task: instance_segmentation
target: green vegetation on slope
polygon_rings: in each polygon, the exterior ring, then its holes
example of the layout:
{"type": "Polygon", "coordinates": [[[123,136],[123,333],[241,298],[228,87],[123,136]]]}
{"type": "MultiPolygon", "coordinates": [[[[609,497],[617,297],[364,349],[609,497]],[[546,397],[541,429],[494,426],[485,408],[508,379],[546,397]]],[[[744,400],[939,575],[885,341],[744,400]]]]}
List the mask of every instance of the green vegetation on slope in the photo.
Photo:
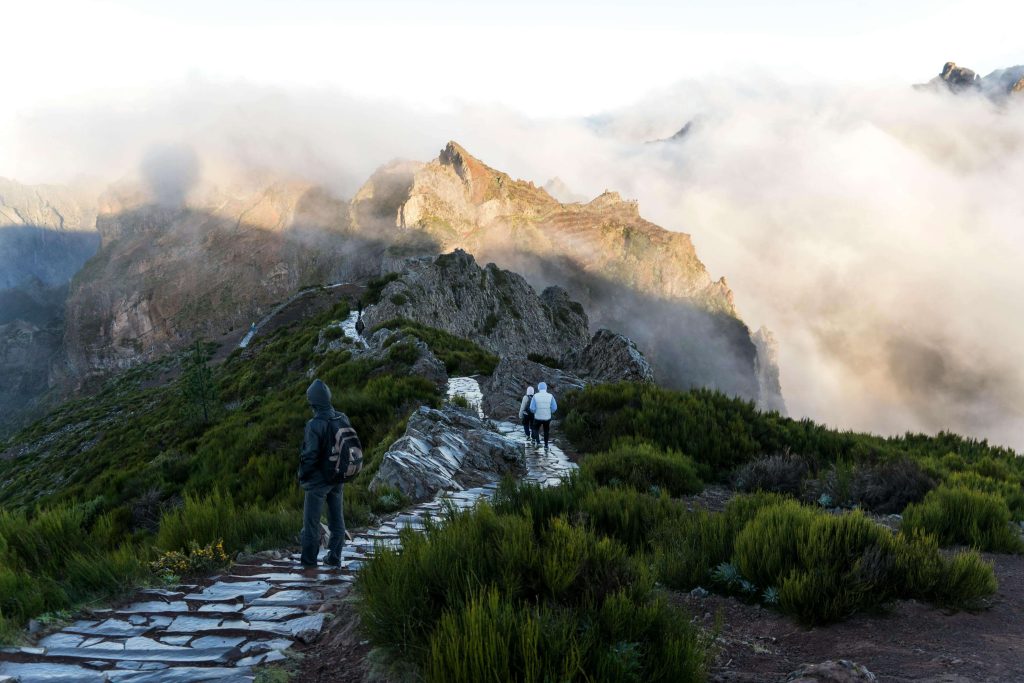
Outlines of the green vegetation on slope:
{"type": "Polygon", "coordinates": [[[428,345],[439,359],[445,364],[448,374],[456,376],[465,376],[479,374],[489,375],[493,372],[499,361],[497,356],[486,351],[474,343],[455,336],[447,332],[433,328],[402,318],[387,321],[375,327],[373,331],[386,328],[395,331],[395,335],[384,342],[387,346],[397,340],[399,333],[414,336],[428,345]]]}
{"type": "Polygon", "coordinates": [[[704,480],[731,483],[744,492],[762,490],[788,494],[828,507],[859,507],[886,514],[908,511],[908,525],[936,535],[943,544],[967,543],[985,550],[1021,552],[1020,533],[1008,521],[1024,519],[1024,460],[1011,450],[944,432],[932,437],[914,434],[890,438],[826,428],[809,420],[795,420],[757,411],[751,403],[706,390],[676,392],[649,385],[625,384],[595,386],[566,396],[565,432],[576,448],[588,454],[616,448],[616,440],[658,447],[688,465],[695,464],[697,474],[704,480]]]}
{"type": "MultiPolygon", "coordinates": [[[[371,494],[367,488],[388,446],[403,433],[406,418],[417,405],[439,403],[438,387],[421,377],[409,375],[408,363],[391,353],[383,360],[354,359],[347,350],[316,354],[319,330],[349,313],[346,304],[258,340],[254,349],[234,352],[222,366],[199,367],[195,360],[209,350],[194,349],[189,354],[124,373],[89,398],[68,403],[12,439],[5,449],[15,456],[0,463],[0,625],[7,629],[43,612],[64,609],[86,600],[108,597],[149,577],[148,565],[160,551],[177,551],[222,540],[228,552],[293,543],[301,526],[301,492],[295,476],[304,423],[312,415],[304,397],[310,368],[333,389],[335,406],[349,415],[364,443],[367,463],[358,479],[345,487],[345,518],[350,527],[368,523],[372,513],[396,510],[403,501],[393,490],[371,494]],[[161,373],[176,371],[183,364],[185,373],[171,382],[159,383],[161,373]]],[[[472,353],[471,344],[459,340],[457,353],[472,353]]]]}

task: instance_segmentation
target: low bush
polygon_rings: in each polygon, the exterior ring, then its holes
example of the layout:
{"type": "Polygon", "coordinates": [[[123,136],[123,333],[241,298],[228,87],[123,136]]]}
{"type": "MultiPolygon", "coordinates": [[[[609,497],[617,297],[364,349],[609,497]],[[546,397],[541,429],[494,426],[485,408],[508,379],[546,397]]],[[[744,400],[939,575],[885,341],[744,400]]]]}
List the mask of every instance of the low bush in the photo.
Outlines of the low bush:
{"type": "Polygon", "coordinates": [[[663,490],[674,497],[701,492],[703,485],[696,472],[696,467],[689,457],[676,451],[664,451],[650,444],[625,441],[618,443],[610,450],[586,457],[581,464],[582,471],[601,485],[627,485],[640,491],[663,490]]]}
{"type": "Polygon", "coordinates": [[[790,455],[774,455],[756,460],[739,467],[733,476],[734,485],[737,490],[745,492],[765,491],[785,494],[797,497],[801,495],[803,482],[809,471],[807,464],[802,458],[790,455]]]}
{"type": "Polygon", "coordinates": [[[167,551],[150,564],[152,571],[159,576],[185,577],[203,575],[223,568],[229,564],[230,559],[224,549],[223,540],[200,547],[196,542],[190,542],[188,549],[184,551],[167,551]]]}
{"type": "Polygon", "coordinates": [[[952,487],[944,485],[931,491],[921,503],[909,505],[904,511],[902,527],[908,534],[918,530],[935,535],[941,545],[968,545],[985,551],[1017,553],[1024,553],[1024,545],[1019,528],[1011,524],[1011,514],[1004,498],[998,495],[960,486],[952,487]]]}
{"type": "Polygon", "coordinates": [[[301,510],[297,508],[269,510],[250,505],[237,505],[231,495],[215,490],[208,497],[187,496],[182,507],[164,515],[156,540],[157,546],[165,551],[182,551],[195,545],[206,546],[220,542],[227,552],[234,553],[242,550],[281,546],[294,542],[302,526],[301,510]]]}
{"type": "Polygon", "coordinates": [[[613,538],[634,550],[648,547],[654,531],[660,526],[678,519],[685,511],[685,507],[680,503],[671,499],[664,493],[656,497],[627,488],[621,489],[598,487],[582,498],[579,503],[579,510],[592,528],[598,533],[613,538]]]}
{"type": "MultiPolygon", "coordinates": [[[[625,546],[557,517],[538,527],[530,514],[499,514],[485,504],[471,512],[452,515],[441,525],[429,524],[424,535],[404,531],[402,552],[382,549],[367,563],[356,582],[362,625],[371,641],[417,667],[430,681],[521,680],[525,681],[572,680],[655,680],[702,681],[707,647],[686,616],[657,599],[652,592],[653,578],[643,561],[630,555],[625,546]]],[[[505,505],[528,506],[525,498],[505,505]]]]}
{"type": "Polygon", "coordinates": [[[882,514],[900,513],[908,504],[920,502],[936,485],[935,480],[917,463],[906,457],[872,466],[861,466],[855,471],[852,486],[852,498],[866,509],[882,514]]]}

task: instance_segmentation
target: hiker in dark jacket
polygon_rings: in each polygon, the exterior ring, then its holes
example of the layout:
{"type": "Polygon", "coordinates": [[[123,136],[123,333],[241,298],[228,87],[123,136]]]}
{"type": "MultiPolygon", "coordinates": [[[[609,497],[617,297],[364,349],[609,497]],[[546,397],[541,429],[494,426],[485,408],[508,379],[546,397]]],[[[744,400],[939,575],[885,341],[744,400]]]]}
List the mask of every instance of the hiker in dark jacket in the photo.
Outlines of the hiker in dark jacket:
{"type": "Polygon", "coordinates": [[[532,432],[533,428],[533,414],[530,406],[534,392],[534,388],[530,386],[526,388],[526,392],[521,401],[519,416],[522,422],[526,434],[526,438],[528,442],[533,438],[532,432]]]}
{"type": "Polygon", "coordinates": [[[320,542],[320,520],[325,501],[327,506],[328,527],[330,532],[328,552],[325,563],[332,566],[339,566],[346,533],[343,515],[342,481],[329,460],[333,443],[339,429],[351,431],[351,437],[355,439],[355,433],[346,415],[335,410],[332,405],[330,389],[321,380],[317,379],[308,388],[306,394],[308,402],[314,412],[314,417],[306,423],[298,474],[300,484],[305,493],[303,526],[301,536],[302,549],[301,560],[304,567],[316,567],[320,542]]]}

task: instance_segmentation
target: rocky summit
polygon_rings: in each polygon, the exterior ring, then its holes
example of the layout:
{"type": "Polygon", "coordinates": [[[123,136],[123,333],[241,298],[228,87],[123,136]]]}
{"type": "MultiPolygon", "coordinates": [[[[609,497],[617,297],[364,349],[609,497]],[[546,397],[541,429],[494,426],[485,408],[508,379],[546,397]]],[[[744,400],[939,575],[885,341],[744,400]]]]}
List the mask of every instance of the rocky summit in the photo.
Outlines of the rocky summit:
{"type": "Polygon", "coordinates": [[[915,86],[920,89],[946,90],[956,93],[976,93],[984,95],[995,101],[1001,102],[1012,96],[1024,92],[1024,64],[996,70],[983,77],[973,70],[950,61],[945,63],[939,75],[924,84],[915,86]]]}
{"type": "Polygon", "coordinates": [[[775,396],[762,396],[756,366],[771,364],[771,358],[758,358],[758,348],[736,311],[731,290],[723,277],[714,281],[698,257],[688,234],[664,229],[642,218],[637,203],[609,190],[589,202],[561,203],[544,189],[487,166],[456,142],[449,142],[434,161],[422,165],[412,162],[393,163],[379,169],[353,199],[351,214],[359,230],[399,228],[405,248],[435,250],[463,248],[481,260],[515,271],[539,288],[559,284],[588,309],[592,323],[628,334],[648,357],[660,381],[679,387],[710,386],[766,404],[779,402],[775,396]]]}
{"type": "MultiPolygon", "coordinates": [[[[609,191],[588,202],[561,203],[545,190],[491,168],[451,141],[431,163],[397,161],[380,168],[348,202],[317,186],[297,179],[247,180],[228,187],[204,184],[174,193],[128,181],[109,187],[89,203],[67,189],[0,185],[0,215],[15,228],[35,225],[26,253],[59,272],[20,270],[17,296],[26,301],[24,276],[63,284],[45,321],[23,316],[19,329],[2,332],[0,359],[17,378],[18,396],[0,420],[0,429],[9,429],[29,416],[23,407],[35,405],[45,393],[58,399],[113,374],[183,348],[197,339],[226,340],[267,314],[302,287],[360,281],[402,270],[406,276],[389,286],[372,316],[377,324],[395,316],[440,325],[503,356],[510,351],[558,360],[566,353],[581,352],[590,341],[590,327],[611,329],[632,338],[658,380],[675,387],[707,386],[773,406],[781,405],[778,382],[761,382],[759,373],[774,366],[738,316],[725,279],[712,280],[687,234],[665,230],[641,217],[637,203],[609,191]],[[55,237],[82,236],[82,250],[64,266],[42,257],[55,237]],[[450,274],[430,265],[415,274],[406,260],[458,250],[466,254],[446,257],[450,274]],[[465,268],[469,253],[488,265],[473,283],[457,276],[449,292],[447,278],[465,268]],[[28,332],[39,349],[28,358],[21,349],[28,332]],[[524,282],[542,293],[527,297],[524,282]]],[[[39,307],[26,307],[38,318],[39,307]]]]}

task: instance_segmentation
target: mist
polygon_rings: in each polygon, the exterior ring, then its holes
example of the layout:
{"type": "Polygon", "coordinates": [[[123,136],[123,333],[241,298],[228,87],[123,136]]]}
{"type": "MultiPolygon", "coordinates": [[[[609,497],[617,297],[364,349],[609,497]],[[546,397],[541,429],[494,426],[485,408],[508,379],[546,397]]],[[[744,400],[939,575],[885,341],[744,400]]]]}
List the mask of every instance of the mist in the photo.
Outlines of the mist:
{"type": "Polygon", "coordinates": [[[641,215],[666,228],[690,233],[713,278],[726,275],[743,319],[753,330],[765,324],[778,340],[782,387],[790,412],[841,427],[885,433],[951,430],[1024,449],[1024,308],[1018,297],[1024,283],[1024,231],[1024,105],[899,88],[875,89],[792,86],[763,79],[755,82],[687,82],[653,94],[632,106],[582,119],[536,119],[502,107],[465,106],[425,113],[398,102],[364,100],[326,90],[294,90],[196,82],[124,102],[109,101],[30,113],[0,135],[0,174],[26,182],[115,181],[138,176],[173,199],[202,185],[287,176],[317,181],[338,198],[349,198],[375,168],[394,158],[430,159],[451,138],[489,165],[540,184],[557,175],[573,193],[594,197],[606,188],[639,200],[641,215]],[[688,134],[678,141],[646,144],[667,137],[692,120],[688,134]],[[186,163],[159,150],[194,150],[186,163]]]}

